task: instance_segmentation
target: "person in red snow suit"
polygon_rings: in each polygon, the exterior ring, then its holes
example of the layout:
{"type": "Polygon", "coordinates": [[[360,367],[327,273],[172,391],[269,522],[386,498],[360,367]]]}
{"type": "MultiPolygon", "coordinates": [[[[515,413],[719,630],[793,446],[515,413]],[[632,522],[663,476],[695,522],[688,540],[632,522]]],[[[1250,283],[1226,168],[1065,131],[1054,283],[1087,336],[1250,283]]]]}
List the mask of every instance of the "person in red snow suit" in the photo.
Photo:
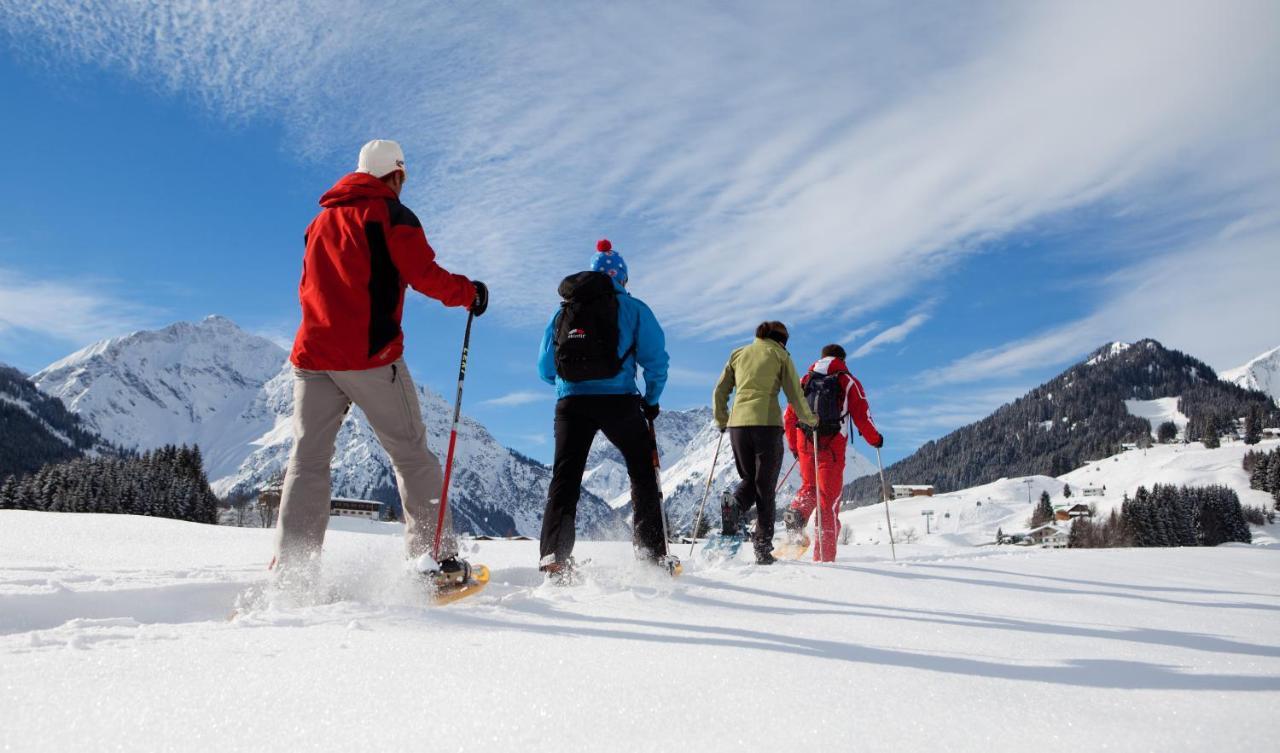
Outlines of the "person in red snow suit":
{"type": "MultiPolygon", "coordinates": [[[[816,454],[817,490],[821,495],[821,506],[813,549],[815,562],[834,562],[839,530],[838,509],[842,491],[848,438],[845,433],[846,419],[851,418],[864,440],[877,449],[883,446],[883,437],[872,420],[863,385],[847,370],[845,349],[832,343],[823,348],[822,356],[802,379],[806,398],[819,420],[816,454]],[[834,396],[834,400],[827,398],[825,407],[820,392],[834,396]],[[830,391],[818,388],[830,386],[830,391]]],[[[801,538],[809,516],[819,504],[815,490],[815,450],[813,433],[800,428],[794,410],[789,406],[784,416],[784,426],[789,447],[798,464],[803,483],[783,517],[788,534],[801,538]]]]}
{"type": "Polygon", "coordinates": [[[302,317],[291,354],[294,382],[293,446],[284,477],[273,566],[279,582],[305,587],[314,577],[330,514],[331,464],[337,434],[351,405],[359,407],[393,463],[406,526],[406,553],[420,574],[440,586],[468,579],[470,565],[459,556],[450,516],[445,517],[439,553],[433,553],[443,481],[440,463],[426,445],[426,430],[416,389],[403,356],[402,314],[407,286],[450,307],[468,308],[475,317],[485,313],[489,299],[486,285],[441,268],[417,218],[399,199],[406,177],[404,154],[396,141],[373,140],[361,148],[356,171],[343,177],[319,199],[322,209],[306,229],[299,295],[302,317]]]}

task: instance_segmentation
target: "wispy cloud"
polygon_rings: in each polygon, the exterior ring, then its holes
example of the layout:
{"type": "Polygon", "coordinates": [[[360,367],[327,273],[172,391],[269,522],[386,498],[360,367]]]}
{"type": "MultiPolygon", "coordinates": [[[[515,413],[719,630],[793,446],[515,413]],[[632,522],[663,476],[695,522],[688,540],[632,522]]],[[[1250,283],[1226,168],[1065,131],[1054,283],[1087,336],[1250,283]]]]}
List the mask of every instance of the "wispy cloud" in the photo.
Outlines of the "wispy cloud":
{"type": "Polygon", "coordinates": [[[18,334],[34,334],[77,346],[140,329],[155,318],[153,310],[113,295],[106,283],[89,281],[35,279],[0,268],[0,336],[18,334]]]}
{"type": "MultiPolygon", "coordinates": [[[[922,383],[932,386],[1008,378],[1030,371],[1067,364],[1111,340],[1135,341],[1149,336],[1205,360],[1217,369],[1232,367],[1274,345],[1276,334],[1275,322],[1280,322],[1280,295],[1258,292],[1259,270],[1274,270],[1275,251],[1280,245],[1280,223],[1255,216],[1182,251],[1130,266],[1103,283],[1103,300],[1092,313],[1068,323],[996,347],[981,350],[921,375],[922,383]]],[[[1274,275],[1264,274],[1264,286],[1273,286],[1274,275]]]]}
{"type": "Polygon", "coordinates": [[[1280,173],[1273,135],[1280,129],[1280,6],[1273,2],[973,3],[963,5],[852,3],[614,4],[210,3],[200,0],[126,3],[0,0],[0,28],[28,57],[101,65],[195,99],[226,118],[267,117],[286,124],[290,153],[348,168],[361,141],[378,135],[404,141],[413,171],[408,191],[445,263],[492,282],[496,314],[518,319],[527,304],[547,305],[563,272],[582,265],[594,239],[622,220],[635,236],[617,239],[632,268],[633,287],[685,331],[719,334],[767,317],[801,321],[828,313],[852,298],[866,311],[899,299],[993,240],[1065,211],[1109,201],[1131,210],[1177,207],[1213,195],[1223,212],[1280,173]]]}
{"type": "Polygon", "coordinates": [[[843,339],[844,344],[852,344],[880,326],[880,322],[877,320],[861,326],[847,333],[843,339]]]}
{"type": "Polygon", "coordinates": [[[931,317],[930,313],[918,312],[910,316],[903,322],[885,329],[866,342],[853,353],[854,358],[865,356],[885,345],[901,342],[912,332],[927,322],[931,317]]]}
{"type": "Polygon", "coordinates": [[[515,391],[498,397],[481,401],[480,405],[493,406],[518,406],[551,400],[551,393],[546,391],[537,392],[533,391],[515,391]]]}

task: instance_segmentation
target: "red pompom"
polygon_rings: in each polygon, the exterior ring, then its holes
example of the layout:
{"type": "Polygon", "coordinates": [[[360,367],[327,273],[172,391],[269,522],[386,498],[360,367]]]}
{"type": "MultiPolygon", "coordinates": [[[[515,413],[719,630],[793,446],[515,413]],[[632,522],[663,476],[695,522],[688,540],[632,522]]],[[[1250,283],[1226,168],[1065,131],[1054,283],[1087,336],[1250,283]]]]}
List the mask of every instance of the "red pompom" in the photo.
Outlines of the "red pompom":
{"type": "Polygon", "coordinates": [[[597,251],[603,253],[612,251],[612,246],[611,242],[607,239],[602,239],[597,242],[596,247],[597,251]]]}

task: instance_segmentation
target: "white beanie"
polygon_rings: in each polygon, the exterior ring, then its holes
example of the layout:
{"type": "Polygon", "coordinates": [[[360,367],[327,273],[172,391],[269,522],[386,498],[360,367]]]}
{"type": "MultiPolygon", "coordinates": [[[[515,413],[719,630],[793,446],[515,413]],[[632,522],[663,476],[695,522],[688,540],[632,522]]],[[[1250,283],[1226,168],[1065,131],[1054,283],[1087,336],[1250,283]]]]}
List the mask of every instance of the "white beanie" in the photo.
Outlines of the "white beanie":
{"type": "Polygon", "coordinates": [[[405,171],[405,164],[403,151],[396,141],[376,139],[365,144],[360,150],[356,172],[365,173],[381,178],[397,170],[405,171]]]}

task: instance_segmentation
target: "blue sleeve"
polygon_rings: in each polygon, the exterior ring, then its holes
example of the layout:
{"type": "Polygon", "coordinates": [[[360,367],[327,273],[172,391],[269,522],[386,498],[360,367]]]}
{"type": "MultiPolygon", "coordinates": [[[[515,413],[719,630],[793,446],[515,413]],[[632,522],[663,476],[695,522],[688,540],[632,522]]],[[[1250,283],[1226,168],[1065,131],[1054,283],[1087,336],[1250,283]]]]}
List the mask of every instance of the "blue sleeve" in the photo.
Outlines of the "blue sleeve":
{"type": "Polygon", "coordinates": [[[558,310],[551,318],[546,328],[541,342],[538,363],[539,377],[548,384],[555,385],[557,374],[555,360],[555,335],[556,321],[560,312],[558,310]]]}
{"type": "Polygon", "coordinates": [[[658,404],[668,378],[669,357],[665,345],[665,335],[663,330],[649,307],[638,301],[638,313],[637,338],[635,357],[637,364],[643,368],[645,385],[644,401],[652,406],[658,404]]]}

